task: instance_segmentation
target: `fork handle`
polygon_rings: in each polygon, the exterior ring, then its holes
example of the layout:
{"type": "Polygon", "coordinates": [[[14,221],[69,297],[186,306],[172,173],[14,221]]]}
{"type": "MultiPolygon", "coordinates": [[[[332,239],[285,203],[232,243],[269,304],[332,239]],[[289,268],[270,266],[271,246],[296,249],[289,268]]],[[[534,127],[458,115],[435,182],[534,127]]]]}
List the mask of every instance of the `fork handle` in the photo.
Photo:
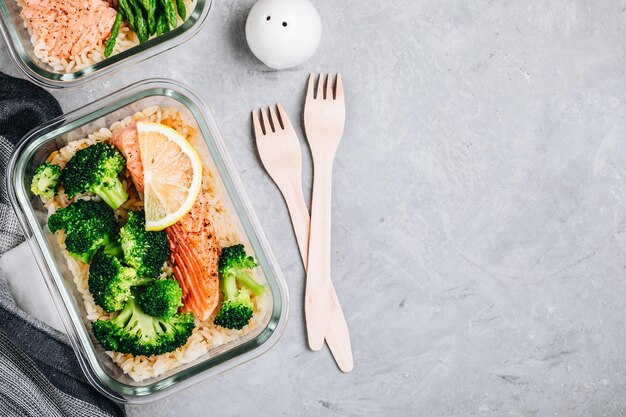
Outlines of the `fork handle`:
{"type": "MultiPolygon", "coordinates": [[[[331,280],[330,285],[330,315],[325,334],[326,343],[327,343],[339,368],[344,372],[350,372],[354,365],[348,326],[334,287],[331,280]]],[[[296,183],[290,184],[282,190],[292,222],[301,257],[305,268],[307,267],[309,236],[310,226],[310,216],[305,202],[301,184],[299,180],[296,183]]]]}
{"type": "Polygon", "coordinates": [[[305,202],[302,187],[299,181],[285,185],[281,190],[287,206],[291,219],[299,250],[305,269],[307,268],[309,240],[310,220],[309,212],[305,202]]]}
{"type": "Polygon", "coordinates": [[[317,351],[322,348],[326,329],[330,314],[330,300],[328,296],[330,292],[331,240],[331,195],[332,173],[332,158],[328,158],[321,154],[314,158],[313,194],[312,198],[311,217],[305,298],[305,313],[309,345],[312,350],[317,351]]]}

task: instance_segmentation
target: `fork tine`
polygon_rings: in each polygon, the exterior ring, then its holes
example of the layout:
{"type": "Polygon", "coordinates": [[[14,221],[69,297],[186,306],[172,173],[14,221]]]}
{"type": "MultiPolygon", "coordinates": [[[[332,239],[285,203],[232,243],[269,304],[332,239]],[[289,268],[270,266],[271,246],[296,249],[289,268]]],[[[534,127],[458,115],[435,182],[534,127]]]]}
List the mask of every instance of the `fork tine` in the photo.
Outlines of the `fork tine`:
{"type": "Polygon", "coordinates": [[[252,114],[252,118],[255,136],[255,137],[259,137],[263,135],[264,134],[258,117],[255,111],[253,109],[252,114]]]}
{"type": "Polygon", "coordinates": [[[344,93],[341,74],[339,72],[336,77],[335,88],[335,100],[344,100],[344,93]]]}
{"type": "Polygon", "coordinates": [[[265,132],[265,134],[268,134],[273,131],[273,130],[268,119],[268,117],[264,107],[261,107],[260,111],[261,111],[262,120],[265,132]]]}
{"type": "Polygon", "coordinates": [[[288,116],[285,111],[281,104],[277,102],[276,105],[278,112],[278,114],[282,123],[283,128],[287,130],[293,130],[293,127],[288,116]]]}
{"type": "Polygon", "coordinates": [[[269,106],[270,118],[275,132],[283,129],[283,127],[280,122],[279,118],[277,116],[275,111],[274,106],[269,106]]]}
{"type": "Polygon", "coordinates": [[[327,76],[326,87],[326,92],[325,99],[330,100],[334,99],[333,98],[333,78],[331,73],[330,72],[327,76]]]}
{"type": "Polygon", "coordinates": [[[318,82],[317,87],[316,94],[315,98],[318,100],[323,100],[323,94],[324,76],[321,72],[318,78],[318,82]]]}
{"type": "Polygon", "coordinates": [[[307,91],[306,95],[307,99],[314,99],[314,74],[310,72],[308,80],[307,91]]]}

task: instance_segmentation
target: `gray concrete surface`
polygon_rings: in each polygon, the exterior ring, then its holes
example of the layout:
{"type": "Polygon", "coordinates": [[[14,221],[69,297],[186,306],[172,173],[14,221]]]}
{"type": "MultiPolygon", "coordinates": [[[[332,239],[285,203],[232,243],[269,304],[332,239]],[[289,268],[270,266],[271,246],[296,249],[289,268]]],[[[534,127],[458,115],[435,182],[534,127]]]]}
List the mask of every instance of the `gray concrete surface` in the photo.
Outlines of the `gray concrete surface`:
{"type": "MultiPolygon", "coordinates": [[[[67,111],[135,81],[157,75],[190,82],[210,104],[291,288],[291,314],[287,331],[276,347],[263,357],[154,404],[128,409],[131,416],[500,416],[626,416],[626,310],[626,4],[625,0],[500,2],[484,1],[315,1],[324,22],[322,46],[312,60],[298,69],[276,72],[265,67],[248,52],[242,28],[252,1],[217,1],[205,29],[185,45],[98,82],[75,90],[53,92],[67,111]],[[317,353],[307,350],[302,311],[303,271],[283,200],[258,161],[250,131],[249,110],[280,99],[295,121],[301,112],[306,74],[311,71],[342,71],[348,93],[348,121],[334,170],[333,277],[352,332],[356,368],[351,375],[338,372],[327,350],[317,353]]],[[[17,75],[4,46],[0,46],[0,70],[17,75]]],[[[311,161],[305,152],[305,189],[310,190],[311,161]]]]}

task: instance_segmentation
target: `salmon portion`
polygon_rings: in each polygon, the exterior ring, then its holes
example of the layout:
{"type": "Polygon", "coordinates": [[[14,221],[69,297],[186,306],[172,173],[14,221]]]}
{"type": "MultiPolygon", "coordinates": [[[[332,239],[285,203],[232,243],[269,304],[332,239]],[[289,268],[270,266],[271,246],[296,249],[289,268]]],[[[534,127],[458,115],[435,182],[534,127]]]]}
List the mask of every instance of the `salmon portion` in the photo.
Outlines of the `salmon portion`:
{"type": "Polygon", "coordinates": [[[101,0],[24,0],[24,5],[20,14],[47,47],[49,55],[62,59],[74,58],[93,49],[109,37],[117,12],[108,2],[101,0]]]}
{"type": "Polygon", "coordinates": [[[127,127],[115,130],[112,136],[111,143],[119,149],[124,155],[126,159],[126,167],[129,172],[137,190],[141,194],[144,188],[143,167],[138,139],[138,133],[136,125],[133,123],[127,127]]]}
{"type": "MultiPolygon", "coordinates": [[[[181,287],[183,294],[183,306],[182,311],[191,313],[202,320],[208,319],[218,305],[220,293],[218,273],[218,264],[220,252],[220,247],[214,232],[214,228],[209,219],[209,203],[206,195],[201,193],[190,211],[181,220],[165,229],[167,234],[171,252],[174,276],[181,287]]],[[[126,157],[126,165],[137,190],[141,193],[144,188],[143,165],[141,157],[136,124],[134,123],[125,128],[118,129],[113,132],[111,143],[119,149],[126,157]]]]}
{"type": "Polygon", "coordinates": [[[205,195],[200,194],[192,210],[183,217],[180,221],[166,229],[172,253],[171,260],[174,266],[174,275],[183,290],[183,311],[189,311],[202,320],[208,319],[219,303],[219,292],[218,263],[220,252],[219,244],[215,235],[213,226],[209,219],[209,203],[205,195]]]}

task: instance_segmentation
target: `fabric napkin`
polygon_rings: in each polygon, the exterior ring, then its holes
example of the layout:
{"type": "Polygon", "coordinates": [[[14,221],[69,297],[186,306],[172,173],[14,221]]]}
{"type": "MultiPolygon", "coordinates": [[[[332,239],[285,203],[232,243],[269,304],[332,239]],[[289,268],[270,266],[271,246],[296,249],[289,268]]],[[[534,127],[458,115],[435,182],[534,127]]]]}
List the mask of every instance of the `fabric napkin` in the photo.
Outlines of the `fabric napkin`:
{"type": "Polygon", "coordinates": [[[7,289],[11,295],[15,305],[29,316],[49,325],[59,331],[65,333],[65,330],[44,280],[27,243],[24,242],[0,256],[0,275],[4,276],[7,289]]]}
{"type": "Polygon", "coordinates": [[[16,217],[10,206],[6,191],[6,173],[7,163],[16,143],[31,129],[44,122],[61,114],[61,109],[56,101],[50,94],[26,81],[0,74],[0,179],[0,286],[0,416],[54,417],[67,416],[114,417],[126,415],[123,406],[110,401],[93,388],[86,379],[70,346],[67,337],[59,331],[61,324],[34,260],[25,244],[17,246],[24,240],[16,217]]]}

